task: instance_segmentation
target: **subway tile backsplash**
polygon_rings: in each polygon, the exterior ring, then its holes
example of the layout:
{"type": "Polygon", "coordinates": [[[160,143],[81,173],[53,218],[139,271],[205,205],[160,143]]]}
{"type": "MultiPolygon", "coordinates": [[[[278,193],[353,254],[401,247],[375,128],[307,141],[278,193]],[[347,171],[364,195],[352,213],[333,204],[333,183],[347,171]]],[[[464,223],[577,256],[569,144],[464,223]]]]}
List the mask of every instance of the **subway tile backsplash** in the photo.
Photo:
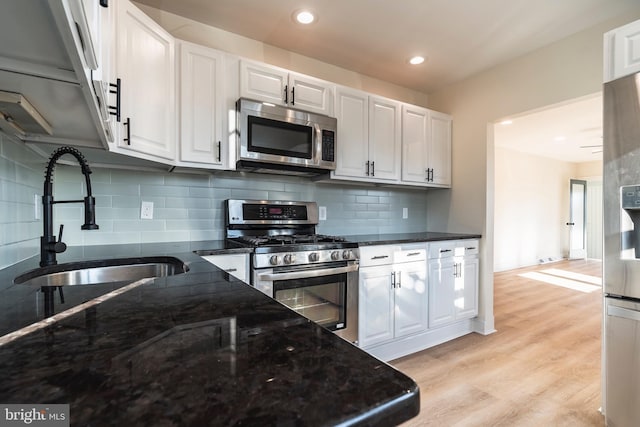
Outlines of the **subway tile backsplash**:
{"type": "MultiPolygon", "coordinates": [[[[327,208],[327,219],[319,224],[317,232],[339,235],[424,231],[426,226],[426,190],[363,186],[341,183],[316,183],[306,178],[271,175],[226,172],[211,174],[149,172],[94,168],[91,177],[93,194],[96,199],[96,221],[101,229],[93,231],[82,231],[83,215],[82,204],[59,204],[54,206],[54,227],[64,224],[63,240],[70,246],[223,239],[225,234],[223,203],[227,198],[256,199],[313,200],[327,208]],[[153,219],[140,219],[140,206],[142,201],[154,202],[153,219]],[[403,207],[408,208],[409,219],[402,219],[403,207]]],[[[0,133],[0,269],[39,253],[39,239],[42,233],[42,220],[35,218],[34,195],[41,196],[46,160],[31,151],[21,143],[0,133]]],[[[84,180],[78,167],[58,165],[54,173],[54,196],[56,200],[80,200],[85,194],[84,180]]]]}

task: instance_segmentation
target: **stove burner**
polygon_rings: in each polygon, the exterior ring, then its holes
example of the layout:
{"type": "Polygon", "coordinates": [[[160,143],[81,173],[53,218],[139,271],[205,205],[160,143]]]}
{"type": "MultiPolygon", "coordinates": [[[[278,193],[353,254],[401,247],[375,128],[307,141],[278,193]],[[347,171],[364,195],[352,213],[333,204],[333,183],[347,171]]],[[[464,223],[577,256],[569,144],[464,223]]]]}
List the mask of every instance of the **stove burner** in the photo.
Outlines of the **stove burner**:
{"type": "Polygon", "coordinates": [[[241,242],[253,246],[278,245],[283,245],[305,243],[325,243],[346,242],[345,238],[337,236],[321,235],[291,234],[284,234],[280,235],[248,236],[242,236],[237,239],[241,242]]]}

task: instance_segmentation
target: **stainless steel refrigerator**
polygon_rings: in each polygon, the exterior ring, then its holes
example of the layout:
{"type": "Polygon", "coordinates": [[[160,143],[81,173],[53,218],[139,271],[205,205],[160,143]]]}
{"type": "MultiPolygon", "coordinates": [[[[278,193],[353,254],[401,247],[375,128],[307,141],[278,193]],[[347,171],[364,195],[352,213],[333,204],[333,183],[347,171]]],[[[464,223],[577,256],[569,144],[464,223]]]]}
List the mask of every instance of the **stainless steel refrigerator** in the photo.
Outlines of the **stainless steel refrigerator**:
{"type": "Polygon", "coordinates": [[[640,426],[640,74],[635,74],[604,84],[603,181],[604,221],[604,281],[604,409],[607,425],[613,427],[640,426]]]}

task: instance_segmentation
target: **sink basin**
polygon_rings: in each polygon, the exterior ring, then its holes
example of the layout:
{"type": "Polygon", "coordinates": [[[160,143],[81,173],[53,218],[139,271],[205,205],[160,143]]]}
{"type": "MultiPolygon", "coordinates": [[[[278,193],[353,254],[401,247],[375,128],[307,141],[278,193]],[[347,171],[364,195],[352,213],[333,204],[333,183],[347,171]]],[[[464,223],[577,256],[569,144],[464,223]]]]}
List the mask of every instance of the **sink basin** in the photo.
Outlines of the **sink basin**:
{"type": "Polygon", "coordinates": [[[165,256],[157,257],[126,258],[85,261],[61,264],[34,269],[16,277],[13,283],[31,286],[65,286],[86,285],[117,282],[130,282],[145,278],[161,277],[185,273],[190,268],[178,258],[165,256]]]}

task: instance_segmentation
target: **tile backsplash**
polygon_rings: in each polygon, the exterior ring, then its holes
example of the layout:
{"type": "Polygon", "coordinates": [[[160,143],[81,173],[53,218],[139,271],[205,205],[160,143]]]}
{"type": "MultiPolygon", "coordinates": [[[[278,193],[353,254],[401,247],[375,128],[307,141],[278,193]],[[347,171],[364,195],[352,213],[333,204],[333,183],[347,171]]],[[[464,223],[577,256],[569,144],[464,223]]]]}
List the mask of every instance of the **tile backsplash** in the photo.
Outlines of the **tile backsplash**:
{"type": "MultiPolygon", "coordinates": [[[[426,226],[426,190],[363,186],[341,183],[316,183],[308,179],[285,176],[226,172],[211,174],[156,172],[142,172],[131,170],[93,168],[91,179],[93,194],[96,199],[96,221],[101,229],[93,231],[82,231],[83,204],[58,204],[54,206],[54,227],[64,224],[63,240],[68,246],[179,241],[216,240],[225,238],[223,202],[227,198],[250,199],[312,200],[327,209],[327,219],[319,224],[318,233],[341,235],[424,231],[426,226]],[[140,219],[141,201],[153,202],[153,219],[140,219]],[[402,208],[408,208],[408,219],[402,219],[402,208]]],[[[0,227],[2,231],[0,245],[0,269],[38,253],[39,238],[42,233],[42,219],[36,219],[34,195],[41,196],[46,160],[31,151],[22,144],[0,133],[0,227]]],[[[56,200],[80,200],[85,194],[85,184],[79,167],[58,165],[54,173],[54,196],[56,200]]]]}

